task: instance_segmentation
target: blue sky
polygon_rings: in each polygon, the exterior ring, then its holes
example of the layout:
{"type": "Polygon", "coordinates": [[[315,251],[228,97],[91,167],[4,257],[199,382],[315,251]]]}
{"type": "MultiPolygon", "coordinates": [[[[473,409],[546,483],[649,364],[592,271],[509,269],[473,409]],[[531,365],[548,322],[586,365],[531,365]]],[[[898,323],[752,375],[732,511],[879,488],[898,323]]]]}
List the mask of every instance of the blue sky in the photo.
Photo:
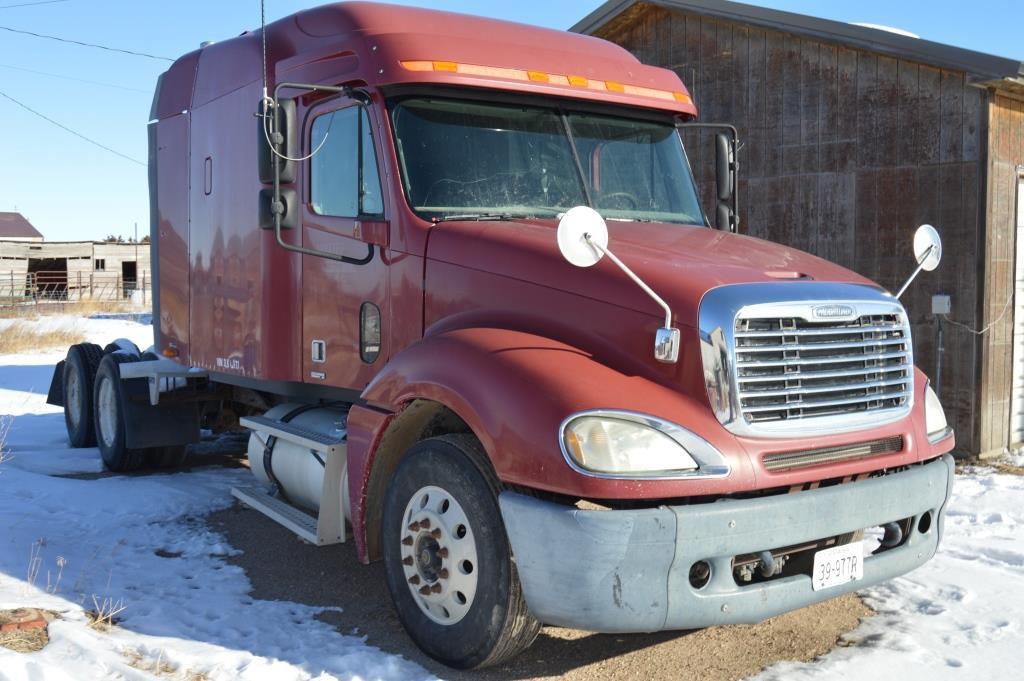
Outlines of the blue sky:
{"type": "MultiPolygon", "coordinates": [[[[51,240],[92,239],[112,233],[130,236],[137,221],[140,235],[148,233],[148,198],[145,168],[85,142],[0,98],[0,211],[19,210],[51,240]]],[[[49,117],[125,155],[144,162],[146,158],[146,125],[154,82],[168,63],[0,31],[0,90],[49,117]]],[[[11,7],[34,0],[0,0],[0,26],[9,27],[175,58],[206,40],[227,38],[259,25],[258,0],[180,0],[160,3],[149,0],[64,0],[31,6],[11,7]]],[[[1024,4],[1018,0],[976,0],[970,3],[948,0],[869,0],[849,1],[767,0],[756,4],[833,19],[890,25],[917,33],[923,38],[1024,60],[1020,31],[1024,23],[1024,4]]],[[[565,29],[601,4],[598,0],[487,2],[477,0],[444,0],[406,3],[495,17],[565,29]]],[[[268,21],[316,4],[318,0],[267,0],[268,21]]]]}

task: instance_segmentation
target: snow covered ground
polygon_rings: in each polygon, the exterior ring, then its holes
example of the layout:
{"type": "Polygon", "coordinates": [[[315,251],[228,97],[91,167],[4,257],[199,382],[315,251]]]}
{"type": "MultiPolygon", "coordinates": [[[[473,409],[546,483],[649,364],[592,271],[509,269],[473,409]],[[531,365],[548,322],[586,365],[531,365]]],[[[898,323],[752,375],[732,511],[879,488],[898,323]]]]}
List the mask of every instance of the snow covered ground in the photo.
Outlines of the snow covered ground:
{"type": "MultiPolygon", "coordinates": [[[[58,610],[62,617],[48,626],[52,642],[39,653],[23,654],[0,648],[0,679],[153,679],[153,675],[133,667],[175,669],[161,678],[188,679],[204,672],[209,679],[414,679],[430,677],[421,667],[366,645],[360,637],[339,635],[333,627],[312,618],[320,609],[292,603],[255,600],[248,596],[249,582],[243,572],[223,559],[234,550],[198,520],[205,513],[231,504],[230,487],[251,478],[247,471],[210,468],[186,473],[92,479],[53,477],[58,474],[98,472],[103,469],[96,449],[68,450],[62,412],[44,403],[54,364],[63,358],[64,351],[0,356],[0,415],[15,415],[8,441],[9,458],[0,468],[0,609],[28,606],[58,610]],[[87,627],[86,611],[94,608],[93,597],[122,602],[121,625],[103,634],[87,627]]],[[[102,345],[118,337],[127,337],[144,348],[152,343],[151,327],[122,320],[80,320],[89,338],[102,345]]],[[[51,318],[45,324],[61,323],[51,318]]]]}
{"type": "Polygon", "coordinates": [[[760,674],[760,680],[857,679],[915,681],[946,679],[1020,679],[1024,662],[1024,477],[993,473],[991,469],[977,468],[956,477],[953,499],[946,516],[945,535],[936,558],[904,577],[862,592],[870,606],[878,612],[846,637],[843,645],[815,662],[805,664],[781,663],[760,674]]]}
{"type": "MultiPolygon", "coordinates": [[[[252,599],[246,574],[224,559],[234,550],[202,523],[203,514],[231,504],[230,487],[249,476],[246,471],[210,468],[184,473],[90,479],[57,477],[64,474],[101,472],[102,467],[96,449],[68,450],[61,410],[44,404],[52,370],[63,351],[0,356],[0,415],[15,416],[8,439],[9,459],[0,465],[0,609],[28,606],[55,609],[62,617],[50,625],[51,643],[41,652],[23,655],[0,648],[0,679],[152,679],[153,675],[137,667],[173,669],[161,678],[188,679],[204,673],[208,679],[417,679],[431,676],[417,665],[369,646],[360,637],[343,635],[312,617],[321,609],[293,603],[252,599]],[[88,628],[85,611],[94,608],[93,598],[122,602],[121,625],[105,633],[88,628]]],[[[812,664],[780,663],[762,672],[759,679],[901,679],[1019,679],[1024,633],[1024,478],[976,468],[958,477],[939,556],[909,576],[863,592],[878,613],[845,637],[842,645],[812,664]]],[[[77,320],[91,340],[101,344],[126,336],[144,348],[151,341],[150,327],[127,320],[77,320]]]]}

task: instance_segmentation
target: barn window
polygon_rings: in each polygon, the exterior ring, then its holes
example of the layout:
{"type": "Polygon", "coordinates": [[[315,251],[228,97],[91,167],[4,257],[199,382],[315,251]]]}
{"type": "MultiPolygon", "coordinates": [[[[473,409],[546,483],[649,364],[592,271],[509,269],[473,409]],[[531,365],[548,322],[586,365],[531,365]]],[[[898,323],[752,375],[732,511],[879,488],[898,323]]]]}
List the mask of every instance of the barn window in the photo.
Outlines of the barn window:
{"type": "Polygon", "coordinates": [[[105,271],[105,259],[96,259],[94,262],[94,271],[105,271]]]}

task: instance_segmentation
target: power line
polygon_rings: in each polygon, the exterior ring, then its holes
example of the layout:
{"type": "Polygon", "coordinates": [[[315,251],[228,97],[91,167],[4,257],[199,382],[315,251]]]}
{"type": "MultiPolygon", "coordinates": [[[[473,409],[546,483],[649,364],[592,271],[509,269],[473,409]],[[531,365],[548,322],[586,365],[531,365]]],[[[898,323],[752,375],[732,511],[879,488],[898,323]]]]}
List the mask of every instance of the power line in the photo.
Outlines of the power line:
{"type": "Polygon", "coordinates": [[[139,52],[69,39],[12,28],[4,26],[0,26],[0,30],[41,38],[72,44],[100,49],[108,51],[144,57],[152,59],[173,62],[174,60],[170,58],[139,52]]]}
{"type": "Polygon", "coordinates": [[[62,3],[70,0],[36,0],[38,1],[5,5],[0,5],[0,9],[5,9],[40,5],[62,3]]]}
{"type": "Polygon", "coordinates": [[[149,94],[149,91],[115,84],[78,78],[70,76],[31,69],[13,65],[0,63],[0,68],[5,68],[40,75],[63,79],[78,82],[108,87],[124,90],[149,94]]]}
{"type": "Polygon", "coordinates": [[[129,161],[145,167],[146,163],[126,155],[102,144],[60,123],[46,116],[0,90],[0,97],[3,97],[22,108],[56,126],[78,137],[87,142],[129,161]]]}

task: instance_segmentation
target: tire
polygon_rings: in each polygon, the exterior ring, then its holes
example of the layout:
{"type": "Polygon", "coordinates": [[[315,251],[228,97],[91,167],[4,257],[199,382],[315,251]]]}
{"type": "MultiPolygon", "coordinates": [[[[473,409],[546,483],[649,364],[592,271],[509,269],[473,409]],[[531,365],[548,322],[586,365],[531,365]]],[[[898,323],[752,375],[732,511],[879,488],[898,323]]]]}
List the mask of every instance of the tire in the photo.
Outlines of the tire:
{"type": "Polygon", "coordinates": [[[162,469],[172,469],[181,467],[188,457],[187,445],[168,445],[170,446],[158,447],[146,450],[146,456],[148,464],[153,468],[162,469]]]}
{"type": "Polygon", "coordinates": [[[411,448],[393,475],[386,493],[381,537],[387,584],[400,620],[415,643],[429,656],[449,666],[462,669],[480,668],[502,663],[526,649],[535,639],[542,625],[528,613],[497,501],[500,486],[479,443],[473,436],[459,434],[426,439],[411,448]]]}
{"type": "Polygon", "coordinates": [[[70,445],[75,448],[91,447],[96,445],[93,412],[93,388],[98,367],[103,356],[103,351],[99,346],[91,343],[80,343],[70,347],[64,365],[62,380],[62,392],[65,421],[70,445]]]}
{"type": "Polygon", "coordinates": [[[104,354],[109,354],[120,351],[138,357],[142,354],[137,345],[133,342],[127,339],[119,338],[105,346],[103,350],[104,354]]]}
{"type": "Polygon", "coordinates": [[[122,408],[122,387],[119,369],[121,364],[139,361],[134,357],[120,353],[104,355],[97,372],[93,395],[95,432],[97,444],[106,467],[113,472],[125,472],[139,469],[146,461],[146,449],[128,449],[125,445],[125,431],[124,414],[122,408]]]}

